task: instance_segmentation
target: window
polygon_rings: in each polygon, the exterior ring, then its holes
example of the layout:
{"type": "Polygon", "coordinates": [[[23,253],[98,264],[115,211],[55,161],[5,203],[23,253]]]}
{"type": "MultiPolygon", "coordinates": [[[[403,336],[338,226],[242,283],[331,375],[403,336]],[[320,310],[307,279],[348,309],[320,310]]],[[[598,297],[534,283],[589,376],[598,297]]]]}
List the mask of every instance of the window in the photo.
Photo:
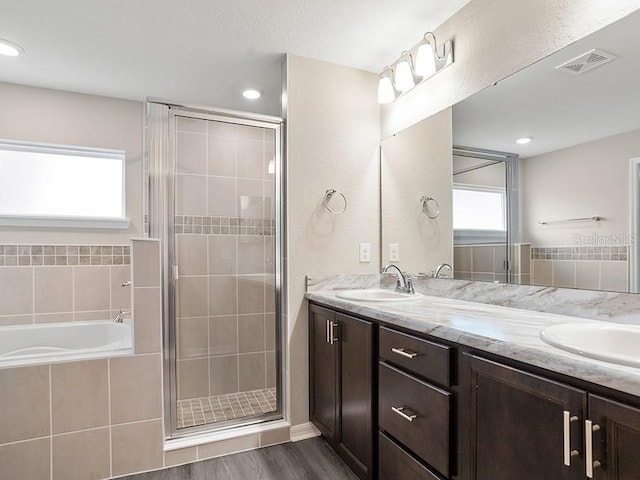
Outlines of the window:
{"type": "Polygon", "coordinates": [[[125,217],[125,183],[124,179],[125,151],[96,149],[68,146],[0,141],[0,225],[25,225],[103,228],[126,228],[129,222],[125,217]]]}
{"type": "Polygon", "coordinates": [[[453,224],[456,243],[481,243],[504,242],[506,238],[506,198],[504,189],[472,185],[453,184],[453,224]]]}

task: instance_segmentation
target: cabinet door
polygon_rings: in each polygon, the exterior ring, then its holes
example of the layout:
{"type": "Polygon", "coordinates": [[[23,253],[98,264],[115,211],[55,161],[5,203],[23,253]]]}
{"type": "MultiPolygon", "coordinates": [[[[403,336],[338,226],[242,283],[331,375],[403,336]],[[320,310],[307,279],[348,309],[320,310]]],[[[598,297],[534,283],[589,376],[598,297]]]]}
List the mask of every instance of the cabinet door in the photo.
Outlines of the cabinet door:
{"type": "Polygon", "coordinates": [[[337,313],[336,318],[339,328],[337,335],[340,354],[340,373],[339,406],[338,450],[341,455],[361,478],[372,478],[373,448],[373,433],[374,425],[372,404],[373,390],[373,326],[370,322],[343,315],[337,313]]]}
{"type": "Polygon", "coordinates": [[[586,407],[586,393],[568,386],[500,364],[465,354],[463,360],[470,382],[466,407],[470,408],[468,450],[468,478],[475,480],[562,480],[585,479],[582,427],[584,423],[586,407]],[[576,416],[569,424],[569,442],[565,445],[564,412],[569,412],[569,418],[576,416]],[[570,466],[565,466],[565,448],[579,453],[570,457],[570,466]]]}
{"type": "Polygon", "coordinates": [[[331,444],[336,440],[337,418],[337,370],[338,366],[337,345],[329,342],[329,322],[335,322],[335,312],[312,304],[309,310],[309,355],[310,367],[309,371],[310,381],[310,419],[323,435],[331,444]]]}
{"type": "Polygon", "coordinates": [[[590,395],[589,406],[589,418],[598,429],[592,433],[593,451],[593,461],[598,461],[601,465],[593,469],[593,478],[600,480],[637,480],[640,476],[640,410],[594,395],[590,395]]]}

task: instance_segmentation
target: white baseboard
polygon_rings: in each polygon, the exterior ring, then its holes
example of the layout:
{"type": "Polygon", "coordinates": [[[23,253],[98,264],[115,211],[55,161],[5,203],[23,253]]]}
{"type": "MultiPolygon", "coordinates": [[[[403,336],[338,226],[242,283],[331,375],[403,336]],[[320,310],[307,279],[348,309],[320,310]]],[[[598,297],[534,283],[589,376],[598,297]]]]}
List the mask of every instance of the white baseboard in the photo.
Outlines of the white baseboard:
{"type": "Polygon", "coordinates": [[[319,436],[321,432],[310,422],[297,425],[291,427],[291,431],[290,433],[292,442],[295,442],[319,436]]]}

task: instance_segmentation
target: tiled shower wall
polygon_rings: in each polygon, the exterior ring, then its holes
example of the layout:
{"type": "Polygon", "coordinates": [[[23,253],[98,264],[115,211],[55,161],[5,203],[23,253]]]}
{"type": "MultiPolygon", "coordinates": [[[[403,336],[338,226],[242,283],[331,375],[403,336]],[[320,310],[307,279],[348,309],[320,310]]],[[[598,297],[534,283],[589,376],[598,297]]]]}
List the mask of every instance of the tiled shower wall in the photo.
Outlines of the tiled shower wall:
{"type": "Polygon", "coordinates": [[[178,117],[176,128],[177,174],[175,231],[176,235],[176,251],[179,274],[177,294],[177,370],[178,398],[185,399],[260,389],[275,386],[276,378],[275,346],[274,225],[274,168],[275,140],[272,130],[197,119],[178,117]]]}
{"type": "Polygon", "coordinates": [[[112,318],[121,309],[131,309],[131,288],[122,284],[130,281],[130,246],[121,245],[0,245],[0,326],[36,323],[101,320],[112,318]]]}

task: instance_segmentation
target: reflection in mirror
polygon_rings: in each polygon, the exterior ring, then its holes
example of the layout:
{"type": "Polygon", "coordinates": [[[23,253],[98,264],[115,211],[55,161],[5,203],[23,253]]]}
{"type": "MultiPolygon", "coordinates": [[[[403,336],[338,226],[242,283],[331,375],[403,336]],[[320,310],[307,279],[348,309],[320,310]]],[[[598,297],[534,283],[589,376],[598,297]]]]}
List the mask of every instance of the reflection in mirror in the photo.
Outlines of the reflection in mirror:
{"type": "MultiPolygon", "coordinates": [[[[503,170],[505,163],[492,163],[489,158],[455,155],[453,159],[454,224],[455,232],[455,277],[465,279],[499,281],[614,291],[637,291],[635,262],[638,211],[633,212],[639,203],[640,109],[637,81],[640,76],[640,14],[636,13],[556,53],[453,107],[453,143],[472,150],[512,152],[519,169],[519,175],[509,175],[503,170]],[[506,224],[506,236],[510,238],[511,248],[506,250],[500,222],[500,194],[508,197],[517,191],[519,221],[511,214],[506,224]]],[[[515,206],[505,199],[506,210],[514,210],[515,206]]]]}
{"type": "Polygon", "coordinates": [[[403,271],[418,274],[431,274],[443,263],[453,264],[452,231],[452,164],[451,109],[447,109],[383,141],[381,147],[382,243],[382,265],[397,264],[403,271]]]}

